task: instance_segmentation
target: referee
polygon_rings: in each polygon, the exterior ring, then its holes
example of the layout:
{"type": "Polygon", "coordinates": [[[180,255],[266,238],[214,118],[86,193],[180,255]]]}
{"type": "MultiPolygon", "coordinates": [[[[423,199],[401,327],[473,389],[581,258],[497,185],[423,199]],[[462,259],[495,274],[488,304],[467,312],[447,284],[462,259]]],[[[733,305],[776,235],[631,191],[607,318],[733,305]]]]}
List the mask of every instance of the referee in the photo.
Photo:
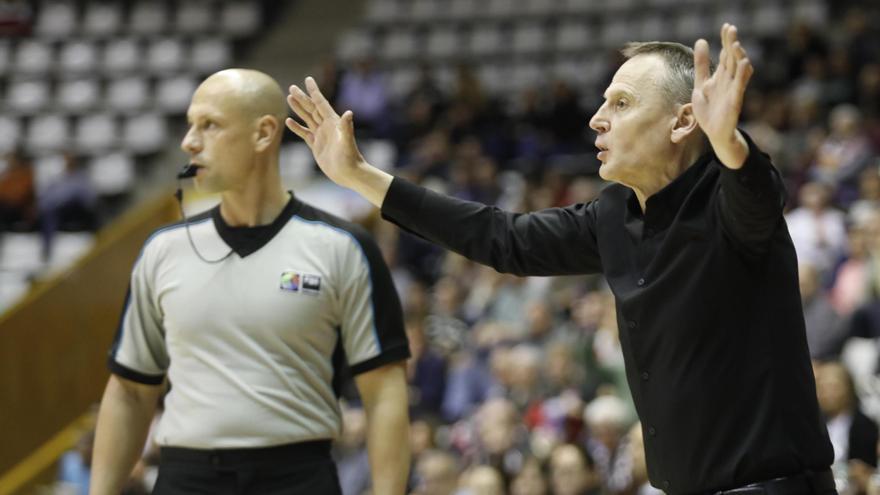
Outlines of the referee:
{"type": "Polygon", "coordinates": [[[354,143],[352,113],[337,116],[312,80],[307,80],[309,95],[292,86],[288,100],[305,125],[289,119],[287,125],[310,145],[319,165],[331,179],[358,192],[380,207],[384,216],[404,228],[498,270],[523,275],[604,274],[614,294],[627,377],[644,431],[648,473],[652,485],[670,494],[734,493],[787,495],[836,493],[830,466],[833,454],[827,432],[820,418],[799,297],[796,256],[783,216],[784,191],[778,174],[767,157],[736,128],[745,90],[753,69],[737,38],[735,26],[725,24],[721,29],[722,49],[717,70],[711,75],[707,42],[699,40],[694,50],[677,43],[631,43],[623,52],[628,59],[617,71],[589,125],[597,132],[601,177],[614,182],[594,202],[518,215],[437,194],[386,174],[365,162],[354,143]]]}
{"type": "Polygon", "coordinates": [[[257,71],[233,69],[212,74],[195,91],[187,115],[189,129],[181,144],[197,171],[194,182],[202,190],[222,193],[220,205],[184,222],[160,229],[147,239],[133,268],[128,296],[109,358],[110,377],[99,411],[90,494],[118,494],[141,453],[156,404],[169,382],[172,386],[155,437],[161,447],[161,461],[154,494],[337,494],[341,491],[329,447],[342,428],[337,398],[341,367],[350,366],[368,418],[368,447],[375,494],[403,494],[409,467],[407,400],[404,361],[409,355],[399,300],[377,246],[362,228],[307,205],[282,188],[279,173],[279,152],[286,114],[283,92],[273,79],[257,71]]]}

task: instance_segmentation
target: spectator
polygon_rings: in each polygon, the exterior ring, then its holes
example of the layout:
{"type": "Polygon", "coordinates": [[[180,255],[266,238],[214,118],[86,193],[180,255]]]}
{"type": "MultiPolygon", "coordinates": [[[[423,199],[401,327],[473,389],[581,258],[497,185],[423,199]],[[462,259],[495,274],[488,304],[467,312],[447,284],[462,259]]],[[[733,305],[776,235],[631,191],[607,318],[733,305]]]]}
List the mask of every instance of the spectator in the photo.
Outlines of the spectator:
{"type": "Polygon", "coordinates": [[[601,483],[598,473],[596,473],[593,461],[584,449],[574,444],[564,444],[555,448],[550,456],[549,462],[551,491],[554,495],[598,495],[601,491],[601,483]]]}
{"type": "Polygon", "coordinates": [[[817,376],[817,393],[820,407],[826,419],[829,433],[834,449],[834,463],[847,465],[851,478],[868,480],[862,474],[876,470],[878,463],[878,425],[861,411],[852,378],[846,368],[837,361],[818,365],[817,376]]]}
{"type": "Polygon", "coordinates": [[[458,470],[457,461],[453,455],[441,450],[432,450],[422,454],[415,467],[414,476],[416,481],[414,495],[453,495],[456,491],[458,476],[458,470]]]}
{"type": "Polygon", "coordinates": [[[786,215],[789,231],[796,250],[799,263],[812,265],[824,276],[844,253],[846,244],[845,216],[842,212],[831,207],[831,191],[828,185],[814,181],[803,186],[799,194],[801,206],[793,210],[786,215]]]}
{"type": "Polygon", "coordinates": [[[387,87],[384,75],[377,69],[373,60],[369,58],[364,58],[356,62],[352,70],[344,74],[339,85],[338,102],[339,107],[351,109],[358,118],[359,124],[363,130],[375,136],[382,136],[386,131],[387,123],[386,112],[389,104],[387,87]]]}
{"type": "Polygon", "coordinates": [[[821,289],[818,271],[812,265],[800,264],[798,273],[801,297],[803,305],[807,337],[811,358],[822,360],[838,358],[846,336],[847,329],[842,319],[838,316],[826,294],[821,289]]]}
{"type": "Polygon", "coordinates": [[[20,151],[15,151],[6,156],[6,167],[0,176],[0,230],[30,230],[33,226],[36,207],[35,203],[34,176],[31,161],[20,151]]]}
{"type": "Polygon", "coordinates": [[[43,239],[43,250],[44,258],[48,259],[51,254],[52,240],[57,230],[68,230],[72,231],[93,230],[97,229],[97,195],[88,172],[74,155],[67,153],[65,157],[65,168],[64,173],[46,187],[40,194],[38,200],[38,207],[41,231],[43,239]]]}

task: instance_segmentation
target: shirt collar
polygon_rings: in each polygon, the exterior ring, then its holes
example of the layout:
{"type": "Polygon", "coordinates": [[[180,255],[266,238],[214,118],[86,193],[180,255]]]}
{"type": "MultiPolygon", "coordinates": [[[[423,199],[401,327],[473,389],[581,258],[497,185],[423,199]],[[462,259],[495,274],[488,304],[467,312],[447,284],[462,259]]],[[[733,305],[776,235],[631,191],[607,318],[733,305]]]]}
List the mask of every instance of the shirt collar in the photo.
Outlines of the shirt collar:
{"type": "Polygon", "coordinates": [[[714,153],[706,153],[699,158],[680,175],[673,180],[659,191],[648,198],[646,202],[646,207],[644,215],[634,191],[630,190],[628,194],[627,203],[630,212],[641,218],[644,217],[644,221],[658,228],[664,228],[668,226],[688,196],[702,177],[708,164],[714,159],[714,153]]]}
{"type": "Polygon", "coordinates": [[[225,243],[242,258],[255,252],[268,243],[301,208],[302,202],[296,198],[293,193],[289,191],[290,199],[278,216],[269,224],[250,227],[237,227],[229,226],[222,217],[219,204],[211,210],[211,214],[216,230],[225,243]]]}

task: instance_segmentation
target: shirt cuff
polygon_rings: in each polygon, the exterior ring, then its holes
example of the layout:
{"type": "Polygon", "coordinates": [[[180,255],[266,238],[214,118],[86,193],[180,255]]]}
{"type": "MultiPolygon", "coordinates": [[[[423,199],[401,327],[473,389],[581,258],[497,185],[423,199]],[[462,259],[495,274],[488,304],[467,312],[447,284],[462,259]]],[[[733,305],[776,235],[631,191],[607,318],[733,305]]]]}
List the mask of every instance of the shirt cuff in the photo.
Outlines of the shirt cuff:
{"type": "Polygon", "coordinates": [[[400,344],[384,351],[379,355],[375,357],[350,366],[350,370],[353,375],[361,374],[391,363],[407,360],[410,356],[409,348],[407,344],[400,344]]]}
{"type": "Polygon", "coordinates": [[[111,356],[110,356],[107,363],[109,371],[114,374],[131,381],[147,385],[160,385],[164,382],[165,374],[157,375],[151,375],[142,373],[125,366],[119,363],[111,356]]]}
{"type": "Polygon", "coordinates": [[[412,217],[417,216],[425,194],[424,188],[401,178],[394,177],[381,206],[381,214],[383,219],[390,221],[396,224],[407,223],[412,217]]]}
{"type": "Polygon", "coordinates": [[[744,189],[751,191],[755,198],[760,198],[766,195],[775,193],[781,185],[781,180],[778,179],[778,173],[771,163],[769,155],[760,150],[748,134],[741,130],[740,131],[748,146],[748,156],[740,169],[731,169],[718,162],[726,181],[734,181],[744,189]]]}

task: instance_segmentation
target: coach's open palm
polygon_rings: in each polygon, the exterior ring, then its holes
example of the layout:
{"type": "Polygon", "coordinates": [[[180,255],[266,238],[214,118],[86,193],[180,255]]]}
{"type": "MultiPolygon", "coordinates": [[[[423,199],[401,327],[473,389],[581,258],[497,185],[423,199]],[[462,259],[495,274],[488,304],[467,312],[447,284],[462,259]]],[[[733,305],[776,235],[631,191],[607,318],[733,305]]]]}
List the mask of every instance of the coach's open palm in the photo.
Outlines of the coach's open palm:
{"type": "Polygon", "coordinates": [[[707,42],[702,39],[698,40],[694,48],[695,76],[694,88],[692,96],[693,111],[699,125],[708,138],[719,160],[729,168],[740,168],[748,155],[748,147],[743,138],[736,130],[747,84],[753,72],[753,68],[737,38],[737,30],[735,26],[725,23],[721,30],[722,49],[720,53],[718,67],[710,77],[709,47],[707,42]]]}
{"type": "Polygon", "coordinates": [[[340,117],[322,94],[313,78],[309,77],[306,81],[307,95],[295,85],[290,86],[287,102],[295,113],[306,125],[302,125],[289,117],[286,121],[287,127],[305,141],[310,148],[321,170],[334,182],[346,187],[355,169],[364,159],[357,147],[354,136],[352,111],[347,111],[340,117]]]}

